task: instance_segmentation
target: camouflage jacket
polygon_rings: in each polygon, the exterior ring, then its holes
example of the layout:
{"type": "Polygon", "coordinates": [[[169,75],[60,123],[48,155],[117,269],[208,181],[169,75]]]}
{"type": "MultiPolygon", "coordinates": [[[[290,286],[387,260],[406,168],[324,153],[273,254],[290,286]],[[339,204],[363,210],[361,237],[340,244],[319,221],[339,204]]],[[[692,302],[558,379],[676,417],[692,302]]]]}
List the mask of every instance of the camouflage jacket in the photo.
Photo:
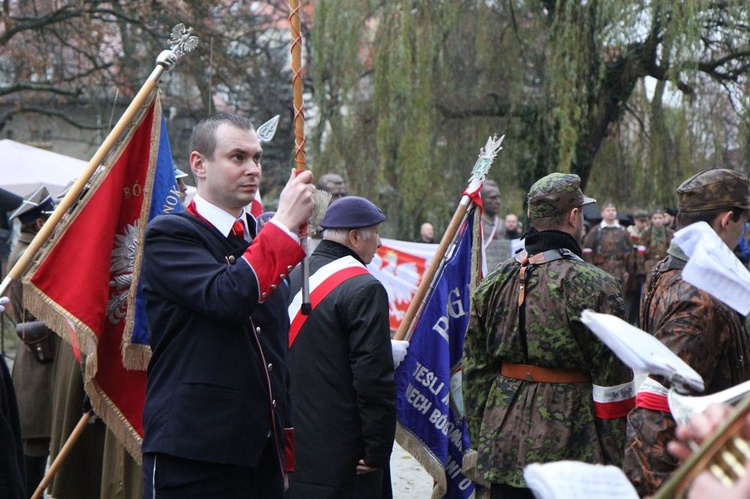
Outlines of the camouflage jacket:
{"type": "MultiPolygon", "coordinates": [[[[640,324],[642,329],[654,335],[700,374],[706,383],[705,395],[715,393],[750,379],[750,365],[746,361],[750,356],[750,346],[743,322],[737,313],[713,297],[682,280],[682,271],[688,257],[674,244],[669,249],[668,254],[647,277],[640,309],[640,324]]],[[[628,415],[628,436],[623,469],[641,496],[652,495],[677,466],[679,462],[666,452],[666,443],[674,438],[675,423],[669,413],[637,407],[628,415]]],[[[659,382],[668,387],[664,379],[656,378],[659,382]]]]}
{"type": "Polygon", "coordinates": [[[643,257],[643,266],[638,273],[648,274],[656,265],[660,261],[665,258],[672,239],[674,235],[674,231],[668,227],[663,227],[659,230],[649,226],[640,236],[639,245],[645,246],[645,253],[643,257]]]}
{"type": "Polygon", "coordinates": [[[598,225],[590,230],[583,243],[585,259],[614,276],[623,287],[626,274],[632,274],[633,268],[633,244],[630,236],[626,230],[621,227],[604,227],[598,225]],[[590,254],[587,250],[591,250],[590,254]]]}
{"type": "MultiPolygon", "coordinates": [[[[625,386],[633,397],[632,374],[578,319],[584,308],[623,317],[624,307],[617,282],[602,270],[579,259],[563,258],[527,268],[528,279],[524,304],[518,307],[520,263],[513,259],[505,261],[482,282],[473,295],[470,323],[464,345],[463,368],[463,392],[470,437],[477,461],[476,467],[469,476],[482,483],[501,483],[524,488],[523,468],[531,462],[548,462],[566,459],[620,465],[625,439],[625,418],[603,419],[596,416],[592,383],[541,383],[509,378],[500,374],[502,362],[578,370],[590,375],[594,384],[603,387],[625,386]],[[520,319],[525,320],[525,329],[520,326],[520,319]]],[[[532,254],[562,246],[534,244],[534,234],[528,233],[525,247],[532,254]]],[[[581,248],[570,238],[569,249],[579,254],[581,248]]]]}

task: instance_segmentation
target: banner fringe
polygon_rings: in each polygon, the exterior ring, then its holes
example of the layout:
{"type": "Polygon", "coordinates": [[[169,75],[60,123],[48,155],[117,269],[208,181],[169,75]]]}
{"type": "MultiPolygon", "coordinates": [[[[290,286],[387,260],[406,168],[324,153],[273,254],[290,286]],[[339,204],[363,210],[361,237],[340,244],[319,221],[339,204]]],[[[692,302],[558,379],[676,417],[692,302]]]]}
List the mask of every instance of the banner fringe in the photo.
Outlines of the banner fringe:
{"type": "Polygon", "coordinates": [[[84,388],[90,399],[95,412],[139,465],[141,464],[141,446],[142,440],[136,431],[132,430],[126,419],[95,381],[94,377],[98,366],[96,350],[97,341],[84,325],[71,316],[65,313],[62,308],[54,302],[30,282],[24,290],[24,307],[41,320],[45,322],[49,328],[72,346],[79,349],[86,357],[84,383],[84,388]],[[75,335],[77,346],[71,339],[71,335],[75,335]],[[71,322],[75,327],[75,331],[71,331],[71,322]]]}
{"type": "MultiPolygon", "coordinates": [[[[151,346],[138,344],[127,341],[123,349],[123,364],[126,369],[131,370],[139,370],[146,371],[152,355],[151,346]]],[[[125,336],[122,341],[126,341],[125,336]]]]}
{"type": "Polygon", "coordinates": [[[48,328],[54,332],[64,340],[87,356],[95,352],[97,342],[94,333],[82,323],[68,313],[33,284],[24,282],[23,307],[30,311],[38,320],[44,321],[48,328]],[[70,337],[75,335],[75,343],[70,337]],[[75,329],[71,330],[71,322],[75,329]]]}
{"type": "Polygon", "coordinates": [[[432,476],[434,483],[431,499],[441,499],[447,493],[447,482],[445,474],[445,468],[442,462],[415,436],[411,433],[398,422],[396,429],[396,441],[420,463],[428,474],[432,476]]]}
{"type": "Polygon", "coordinates": [[[96,382],[95,376],[98,366],[98,354],[94,353],[86,359],[84,388],[90,399],[96,415],[100,417],[107,427],[133,458],[139,466],[142,465],[142,455],[141,451],[142,439],[138,433],[132,429],[124,415],[119,411],[117,407],[96,382]]]}

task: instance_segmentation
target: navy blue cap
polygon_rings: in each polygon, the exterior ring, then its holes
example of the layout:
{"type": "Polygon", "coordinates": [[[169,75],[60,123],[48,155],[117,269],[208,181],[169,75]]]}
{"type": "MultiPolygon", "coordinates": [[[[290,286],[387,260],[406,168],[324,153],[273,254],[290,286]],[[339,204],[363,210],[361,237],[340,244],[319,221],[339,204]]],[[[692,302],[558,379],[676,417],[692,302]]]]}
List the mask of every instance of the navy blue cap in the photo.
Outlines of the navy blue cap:
{"type": "Polygon", "coordinates": [[[364,198],[356,196],[347,196],[334,201],[328,208],[320,224],[323,229],[354,229],[373,226],[383,222],[386,218],[382,211],[374,204],[368,200],[364,198]]]}
{"type": "Polygon", "coordinates": [[[32,193],[25,197],[20,207],[13,212],[8,219],[18,218],[21,224],[26,224],[40,218],[47,218],[54,210],[55,204],[46,187],[42,186],[32,193]]]}

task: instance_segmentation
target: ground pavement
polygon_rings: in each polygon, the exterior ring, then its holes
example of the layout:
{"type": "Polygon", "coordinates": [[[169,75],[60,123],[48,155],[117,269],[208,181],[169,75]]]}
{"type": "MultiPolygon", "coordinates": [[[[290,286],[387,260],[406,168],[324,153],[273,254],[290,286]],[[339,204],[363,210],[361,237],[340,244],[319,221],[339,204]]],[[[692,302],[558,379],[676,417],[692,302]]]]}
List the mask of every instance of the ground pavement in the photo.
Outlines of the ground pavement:
{"type": "Polygon", "coordinates": [[[427,499],[431,498],[433,480],[417,460],[395,442],[391,459],[391,475],[394,499],[427,499]]]}

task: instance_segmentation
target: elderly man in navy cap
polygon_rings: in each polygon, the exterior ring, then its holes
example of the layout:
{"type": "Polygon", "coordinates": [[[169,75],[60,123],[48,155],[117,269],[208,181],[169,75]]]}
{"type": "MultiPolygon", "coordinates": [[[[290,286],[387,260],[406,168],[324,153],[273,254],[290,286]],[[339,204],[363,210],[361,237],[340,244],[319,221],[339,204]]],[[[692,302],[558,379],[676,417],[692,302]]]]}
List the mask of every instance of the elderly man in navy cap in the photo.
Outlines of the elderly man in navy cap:
{"type": "Polygon", "coordinates": [[[298,267],[290,276],[293,300],[290,306],[289,363],[296,450],[296,470],[290,477],[289,498],[378,498],[391,496],[388,467],[396,425],[395,388],[393,377],[394,363],[404,359],[406,343],[390,344],[388,297],[384,287],[365,267],[373,258],[380,244],[379,227],[386,217],[376,205],[361,197],[347,196],[332,203],[322,221],[323,239],[310,258],[310,288],[312,311],[309,315],[300,314],[301,271],[298,267]]]}

